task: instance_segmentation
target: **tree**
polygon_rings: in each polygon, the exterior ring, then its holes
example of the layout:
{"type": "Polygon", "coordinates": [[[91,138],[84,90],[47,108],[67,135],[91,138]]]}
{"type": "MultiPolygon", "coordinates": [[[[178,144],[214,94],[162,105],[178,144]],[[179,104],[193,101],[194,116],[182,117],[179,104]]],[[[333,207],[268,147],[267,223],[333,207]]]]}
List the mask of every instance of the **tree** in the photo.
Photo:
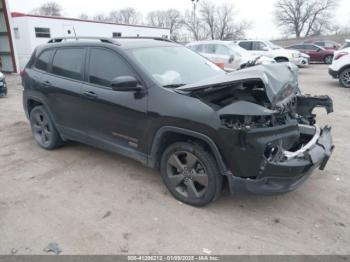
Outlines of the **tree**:
{"type": "Polygon", "coordinates": [[[83,13],[82,13],[77,17],[80,19],[85,20],[89,20],[89,16],[87,14],[83,13]]]}
{"type": "Polygon", "coordinates": [[[62,7],[58,4],[55,2],[49,2],[42,4],[39,8],[33,9],[31,12],[32,14],[50,16],[62,16],[61,11],[62,13],[62,7]]]}
{"type": "Polygon", "coordinates": [[[165,28],[169,28],[171,36],[175,36],[173,35],[176,34],[176,31],[181,28],[182,24],[182,18],[181,13],[177,10],[173,9],[169,9],[169,10],[162,11],[162,10],[153,11],[149,13],[148,14],[146,19],[148,24],[148,25],[152,26],[165,28]]]}
{"type": "Polygon", "coordinates": [[[119,10],[119,23],[132,25],[133,24],[137,24],[141,23],[142,18],[141,14],[137,12],[134,8],[125,8],[127,9],[123,9],[119,10]]]}
{"type": "Polygon", "coordinates": [[[279,26],[283,28],[288,34],[294,34],[298,39],[302,36],[306,37],[315,34],[320,34],[328,28],[331,24],[331,14],[336,6],[336,0],[278,0],[275,7],[275,16],[278,22],[279,26]]]}
{"type": "Polygon", "coordinates": [[[206,30],[205,29],[204,25],[200,19],[194,19],[193,10],[192,12],[187,10],[185,13],[183,21],[183,23],[188,31],[191,33],[193,39],[197,41],[203,39],[207,38],[208,34],[206,30]]]}
{"type": "Polygon", "coordinates": [[[242,20],[239,22],[235,21],[234,18],[235,14],[236,14],[234,6],[231,4],[214,5],[212,1],[206,0],[201,2],[200,9],[200,19],[205,26],[209,36],[212,39],[229,40],[237,38],[243,38],[245,35],[245,31],[250,27],[250,23],[246,21],[242,20]]]}

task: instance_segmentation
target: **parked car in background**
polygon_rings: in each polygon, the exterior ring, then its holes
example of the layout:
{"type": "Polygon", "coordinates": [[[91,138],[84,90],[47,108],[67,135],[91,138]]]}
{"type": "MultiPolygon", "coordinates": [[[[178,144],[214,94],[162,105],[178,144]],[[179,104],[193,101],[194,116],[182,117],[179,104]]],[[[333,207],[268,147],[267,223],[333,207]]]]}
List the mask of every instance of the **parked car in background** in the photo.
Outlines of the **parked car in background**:
{"type": "Polygon", "coordinates": [[[77,37],[54,39],[35,50],[22,75],[24,110],[30,122],[34,140],[43,148],[49,150],[62,146],[67,139],[82,142],[130,157],[150,167],[158,169],[167,188],[177,200],[196,206],[206,205],[220,196],[223,187],[229,188],[231,192],[245,191],[260,194],[278,194],[292,191],[306,180],[315,169],[324,170],[333,150],[331,128],[327,126],[321,128],[316,125],[316,115],[311,113],[315,107],[324,107],[330,114],[333,110],[332,98],[325,96],[302,95],[299,89],[297,67],[291,63],[260,65],[228,73],[200,55],[181,45],[162,39],[119,39],[95,38],[96,42],[77,37]]]}
{"type": "Polygon", "coordinates": [[[332,64],[332,65],[329,66],[329,74],[334,78],[339,79],[340,84],[344,87],[349,88],[350,88],[350,47],[335,52],[334,57],[332,64]]]}
{"type": "Polygon", "coordinates": [[[326,49],[332,50],[336,50],[340,48],[341,46],[340,44],[334,41],[325,40],[323,41],[317,41],[312,44],[314,44],[318,46],[320,46],[326,49]]]}
{"type": "Polygon", "coordinates": [[[3,97],[5,97],[7,94],[7,85],[5,80],[5,76],[4,74],[0,72],[0,98],[3,97]]]}
{"type": "Polygon", "coordinates": [[[339,49],[340,50],[347,48],[349,48],[350,46],[350,39],[346,39],[344,43],[339,49]]]}
{"type": "Polygon", "coordinates": [[[250,40],[239,40],[235,41],[238,45],[254,55],[261,55],[269,57],[273,59],[277,62],[291,62],[298,66],[303,66],[303,58],[300,52],[295,50],[288,50],[276,45],[270,41],[250,40]]]}
{"type": "Polygon", "coordinates": [[[231,41],[210,40],[208,41],[200,41],[187,44],[186,46],[192,50],[200,54],[208,59],[218,65],[222,65],[223,69],[227,71],[231,71],[239,69],[243,67],[250,61],[256,60],[255,64],[261,64],[274,63],[275,61],[269,57],[253,55],[233,42],[231,41]]]}
{"type": "Polygon", "coordinates": [[[304,53],[301,53],[302,61],[300,66],[298,67],[305,67],[309,65],[310,63],[310,56],[304,53]]]}
{"type": "Polygon", "coordinates": [[[300,43],[302,44],[297,44],[287,47],[287,49],[296,50],[297,50],[310,56],[310,61],[313,62],[322,62],[326,64],[331,64],[333,59],[334,54],[334,50],[329,50],[314,44],[304,43],[300,43]]]}

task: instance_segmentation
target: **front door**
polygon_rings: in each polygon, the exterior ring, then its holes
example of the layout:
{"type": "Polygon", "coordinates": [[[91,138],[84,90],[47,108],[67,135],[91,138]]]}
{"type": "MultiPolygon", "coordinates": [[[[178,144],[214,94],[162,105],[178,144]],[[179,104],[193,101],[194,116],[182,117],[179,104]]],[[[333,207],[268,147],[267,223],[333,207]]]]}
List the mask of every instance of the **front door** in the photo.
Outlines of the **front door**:
{"type": "Polygon", "coordinates": [[[147,120],[146,116],[147,104],[147,98],[146,91],[138,92],[124,92],[112,90],[111,83],[114,78],[121,76],[133,76],[139,79],[137,75],[124,58],[119,55],[116,51],[104,48],[90,48],[88,58],[86,71],[87,71],[86,81],[81,94],[87,98],[83,106],[84,115],[84,120],[88,136],[107,146],[119,146],[126,150],[132,149],[145,152],[142,142],[144,138],[147,128],[147,120]]]}

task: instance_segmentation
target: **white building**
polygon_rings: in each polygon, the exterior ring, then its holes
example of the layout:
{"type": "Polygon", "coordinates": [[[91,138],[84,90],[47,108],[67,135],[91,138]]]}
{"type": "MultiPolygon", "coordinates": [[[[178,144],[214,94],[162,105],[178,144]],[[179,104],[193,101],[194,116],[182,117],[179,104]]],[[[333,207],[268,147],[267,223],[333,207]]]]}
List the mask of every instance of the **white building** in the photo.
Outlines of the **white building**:
{"type": "Polygon", "coordinates": [[[92,36],[113,38],[124,37],[157,37],[170,38],[170,31],[169,29],[137,25],[128,25],[94,21],[71,18],[59,17],[42,16],[12,12],[12,19],[14,31],[14,35],[19,63],[20,67],[23,68],[28,61],[32,53],[37,46],[48,42],[50,38],[68,36],[72,37],[77,36],[92,36]]]}

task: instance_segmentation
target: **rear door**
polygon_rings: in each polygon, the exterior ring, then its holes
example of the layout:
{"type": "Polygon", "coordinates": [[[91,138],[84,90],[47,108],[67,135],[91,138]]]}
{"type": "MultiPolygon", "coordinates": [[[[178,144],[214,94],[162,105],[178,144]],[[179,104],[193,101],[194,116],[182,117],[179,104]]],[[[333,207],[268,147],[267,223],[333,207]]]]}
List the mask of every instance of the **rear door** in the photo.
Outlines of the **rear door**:
{"type": "Polygon", "coordinates": [[[87,74],[86,78],[87,84],[85,84],[82,90],[82,94],[86,96],[85,102],[81,106],[84,113],[83,121],[84,121],[88,135],[92,138],[96,139],[101,143],[105,145],[117,145],[122,147],[127,150],[132,149],[140,150],[140,142],[144,141],[145,134],[147,129],[147,120],[146,116],[147,102],[147,96],[146,91],[138,92],[122,92],[112,90],[111,83],[114,78],[121,76],[133,76],[140,80],[139,76],[136,73],[123,57],[114,50],[100,47],[90,47],[89,52],[86,70],[87,74]]]}
{"type": "Polygon", "coordinates": [[[87,49],[83,47],[64,47],[56,49],[56,50],[53,56],[52,62],[46,80],[43,84],[48,91],[47,96],[49,105],[55,116],[55,119],[59,128],[64,128],[64,132],[68,132],[73,134],[84,135],[84,124],[82,121],[83,113],[80,109],[84,101],[81,96],[82,88],[84,85],[83,78],[84,80],[84,63],[86,51],[87,49]]]}
{"type": "Polygon", "coordinates": [[[319,49],[319,47],[315,45],[309,44],[307,45],[305,45],[306,52],[310,57],[311,61],[323,61],[322,51],[321,53],[319,49]]]}

